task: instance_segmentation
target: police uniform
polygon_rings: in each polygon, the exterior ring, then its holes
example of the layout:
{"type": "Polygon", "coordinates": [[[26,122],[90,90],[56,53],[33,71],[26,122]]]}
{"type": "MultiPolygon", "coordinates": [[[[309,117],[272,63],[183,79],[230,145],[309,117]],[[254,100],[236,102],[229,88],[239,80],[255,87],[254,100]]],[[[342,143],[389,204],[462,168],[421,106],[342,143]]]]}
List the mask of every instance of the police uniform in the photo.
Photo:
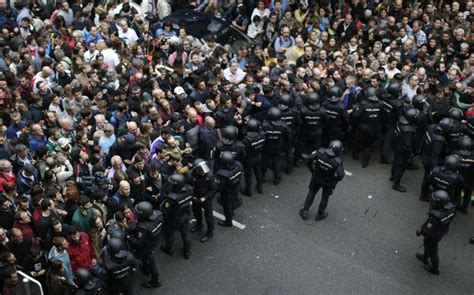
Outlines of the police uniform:
{"type": "Polygon", "coordinates": [[[462,142],[466,141],[466,144],[463,145],[453,153],[459,161],[459,172],[463,178],[462,191],[464,195],[462,204],[458,207],[459,211],[467,214],[467,208],[472,194],[474,183],[474,153],[472,149],[472,141],[470,137],[465,136],[461,141],[462,142]]]}
{"type": "Polygon", "coordinates": [[[234,204],[233,200],[238,197],[240,182],[242,174],[242,165],[238,161],[232,160],[232,162],[226,165],[218,165],[221,167],[217,171],[215,175],[215,180],[217,185],[217,189],[220,194],[221,199],[221,203],[223,207],[225,218],[224,222],[219,221],[218,225],[228,226],[232,226],[232,220],[234,213],[234,204]]]}
{"type": "Polygon", "coordinates": [[[353,123],[357,126],[356,137],[353,153],[354,158],[358,159],[358,153],[362,151],[362,166],[363,168],[367,167],[370,159],[370,155],[374,147],[375,142],[377,142],[380,136],[382,125],[383,104],[378,99],[372,98],[367,100],[363,100],[354,110],[352,117],[353,123]]]}
{"type": "Polygon", "coordinates": [[[325,211],[330,196],[335,188],[337,183],[342,180],[345,174],[341,157],[329,148],[321,148],[314,152],[305,160],[312,173],[312,177],[309,186],[309,190],[304,203],[303,207],[300,211],[300,215],[305,219],[307,218],[307,213],[313,202],[316,194],[321,188],[323,189],[318,211],[316,218],[318,220],[323,219],[328,216],[325,211]]]}
{"type": "Polygon", "coordinates": [[[138,264],[132,253],[128,251],[124,250],[123,258],[118,258],[113,256],[109,254],[106,248],[102,253],[102,257],[104,268],[106,272],[106,283],[108,287],[110,294],[116,294],[133,295],[134,293],[133,287],[134,283],[134,273],[138,264]]]}
{"type": "Polygon", "coordinates": [[[406,192],[406,189],[400,185],[401,179],[407,167],[412,155],[416,130],[416,123],[415,121],[419,110],[412,108],[410,110],[410,117],[406,116],[400,117],[395,128],[392,139],[392,145],[395,154],[392,165],[390,181],[393,181],[392,189],[402,192],[406,192]]]}
{"type": "Polygon", "coordinates": [[[242,141],[245,148],[246,154],[246,158],[244,162],[244,171],[245,187],[242,193],[250,197],[252,194],[252,174],[254,174],[256,179],[256,187],[258,192],[262,193],[263,189],[262,188],[262,155],[263,147],[265,143],[265,132],[256,130],[258,131],[248,131],[245,135],[242,141]]]}
{"type": "Polygon", "coordinates": [[[298,143],[296,155],[297,160],[301,158],[303,152],[309,147],[311,151],[316,150],[320,148],[322,144],[322,136],[326,115],[326,110],[323,106],[318,106],[315,108],[305,105],[300,109],[301,124],[301,128],[300,135],[298,138],[298,143]]]}
{"type": "Polygon", "coordinates": [[[431,125],[428,129],[425,134],[424,143],[421,160],[423,164],[424,170],[424,174],[421,187],[421,194],[420,199],[425,201],[429,201],[429,187],[428,178],[434,166],[438,166],[442,163],[442,159],[443,159],[446,141],[444,136],[438,125],[431,125]]]}
{"type": "Polygon", "coordinates": [[[383,131],[381,139],[381,155],[380,162],[386,164],[390,163],[393,158],[393,151],[391,146],[393,133],[397,123],[399,117],[403,115],[403,105],[402,101],[398,97],[397,90],[396,90],[399,86],[395,85],[396,83],[391,83],[388,90],[393,92],[386,97],[382,97],[383,108],[384,112],[383,117],[383,131]],[[391,90],[390,87],[395,88],[391,90]]]}
{"type": "MultiPolygon", "coordinates": [[[[424,252],[423,254],[417,252],[416,257],[425,264],[425,269],[434,274],[439,274],[439,268],[438,245],[443,236],[449,231],[449,226],[455,215],[455,210],[453,205],[449,203],[447,194],[445,194],[446,200],[447,203],[442,206],[434,206],[428,213],[428,218],[417,233],[417,235],[423,236],[424,252]],[[431,260],[431,266],[428,266],[428,259],[431,260]]],[[[434,194],[444,193],[441,191],[437,191],[434,194]]]]}
{"type": "MultiPolygon", "coordinates": [[[[199,174],[196,170],[201,168],[196,166],[196,161],[190,176],[190,183],[193,188],[194,200],[193,198],[192,208],[193,214],[196,220],[196,224],[191,228],[191,232],[194,232],[203,227],[203,220],[202,213],[203,209],[207,227],[207,231],[205,235],[201,240],[202,243],[213,237],[214,224],[213,209],[213,201],[216,191],[216,186],[212,172],[208,171],[205,173],[199,174]]],[[[205,163],[203,159],[202,161],[203,165],[205,163]]]]}
{"type": "Polygon", "coordinates": [[[432,187],[434,191],[439,190],[443,190],[448,193],[450,198],[450,202],[456,205],[459,205],[460,195],[463,183],[462,176],[458,172],[447,169],[445,166],[435,166],[432,170],[428,178],[428,182],[432,187]]]}
{"type": "Polygon", "coordinates": [[[151,287],[160,286],[159,273],[156,264],[154,250],[158,244],[159,235],[163,227],[163,216],[161,212],[157,210],[153,210],[153,205],[149,203],[151,214],[150,216],[141,216],[140,207],[144,202],[139,202],[136,207],[138,220],[135,235],[129,237],[129,242],[132,248],[134,248],[142,262],[145,274],[151,274],[151,280],[143,285],[146,287],[151,287]]]}
{"type": "Polygon", "coordinates": [[[164,219],[164,231],[165,245],[159,248],[164,252],[170,256],[173,252],[173,239],[174,231],[179,231],[182,239],[184,257],[188,260],[190,253],[190,249],[191,243],[189,237],[189,229],[190,205],[193,198],[193,192],[190,186],[185,185],[178,190],[172,190],[166,195],[161,207],[164,219]]]}
{"type": "Polygon", "coordinates": [[[296,131],[300,125],[300,120],[298,112],[296,108],[292,107],[289,107],[281,109],[281,120],[285,123],[288,128],[289,133],[288,134],[288,141],[286,145],[285,151],[286,166],[287,174],[291,174],[293,171],[293,166],[295,161],[295,157],[294,155],[296,151],[297,135],[296,131]]]}
{"type": "Polygon", "coordinates": [[[265,178],[267,168],[271,162],[274,175],[274,184],[277,185],[282,181],[280,162],[280,156],[286,143],[288,143],[289,135],[289,131],[287,126],[281,120],[281,113],[279,109],[275,108],[271,108],[269,111],[269,115],[268,119],[263,122],[262,128],[265,132],[265,143],[263,149],[264,152],[263,157],[263,178],[265,178]],[[271,112],[280,113],[275,117],[270,116],[271,112]]]}
{"type": "Polygon", "coordinates": [[[325,109],[324,141],[322,145],[326,145],[332,140],[342,140],[345,135],[345,131],[349,118],[348,114],[344,107],[342,103],[335,99],[331,100],[331,98],[323,105],[325,109]]]}

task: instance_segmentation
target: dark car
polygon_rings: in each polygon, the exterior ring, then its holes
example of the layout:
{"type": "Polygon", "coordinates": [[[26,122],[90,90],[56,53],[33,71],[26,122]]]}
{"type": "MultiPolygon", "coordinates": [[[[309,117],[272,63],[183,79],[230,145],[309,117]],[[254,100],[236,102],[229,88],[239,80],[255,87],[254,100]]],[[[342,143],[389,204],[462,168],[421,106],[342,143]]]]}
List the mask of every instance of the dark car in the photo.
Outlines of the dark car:
{"type": "Polygon", "coordinates": [[[235,53],[243,43],[249,47],[255,47],[255,42],[245,34],[240,31],[230,23],[222,19],[216,17],[210,14],[198,12],[188,9],[183,9],[181,10],[177,10],[155,24],[152,29],[154,33],[157,28],[161,28],[164,21],[169,21],[173,24],[173,28],[176,32],[181,27],[185,28],[188,35],[201,39],[211,34],[217,42],[223,45],[230,44],[235,53]]]}

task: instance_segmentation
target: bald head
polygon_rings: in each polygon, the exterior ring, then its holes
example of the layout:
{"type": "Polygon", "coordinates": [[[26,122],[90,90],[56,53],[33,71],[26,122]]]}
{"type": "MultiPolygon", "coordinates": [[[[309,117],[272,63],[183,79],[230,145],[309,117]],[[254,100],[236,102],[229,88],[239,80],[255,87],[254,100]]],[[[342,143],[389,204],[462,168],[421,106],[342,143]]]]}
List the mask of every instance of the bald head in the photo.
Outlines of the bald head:
{"type": "Polygon", "coordinates": [[[214,121],[213,117],[209,116],[205,118],[205,125],[209,128],[214,128],[215,124],[215,119],[214,121]]]}

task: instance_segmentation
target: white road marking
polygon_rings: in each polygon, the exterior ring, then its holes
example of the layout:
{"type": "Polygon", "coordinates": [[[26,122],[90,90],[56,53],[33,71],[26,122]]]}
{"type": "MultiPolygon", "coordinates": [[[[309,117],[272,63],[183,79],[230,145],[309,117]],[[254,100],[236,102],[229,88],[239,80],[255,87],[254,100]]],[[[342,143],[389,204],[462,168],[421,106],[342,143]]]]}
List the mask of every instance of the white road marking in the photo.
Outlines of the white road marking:
{"type": "Polygon", "coordinates": [[[347,170],[345,170],[345,174],[348,176],[353,176],[353,173],[347,170]]]}
{"type": "MultiPolygon", "coordinates": [[[[225,221],[225,216],[222,214],[213,210],[213,216],[223,221],[225,221]]],[[[242,230],[246,228],[246,225],[240,223],[234,220],[233,221],[233,226],[234,226],[242,230]]]]}

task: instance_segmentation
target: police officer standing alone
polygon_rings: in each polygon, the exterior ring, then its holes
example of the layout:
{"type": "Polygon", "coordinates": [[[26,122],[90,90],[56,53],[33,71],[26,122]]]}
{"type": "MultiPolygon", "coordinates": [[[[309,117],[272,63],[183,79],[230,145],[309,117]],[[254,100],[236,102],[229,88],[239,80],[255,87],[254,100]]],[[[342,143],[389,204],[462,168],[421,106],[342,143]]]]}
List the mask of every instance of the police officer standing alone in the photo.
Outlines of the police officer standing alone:
{"type": "Polygon", "coordinates": [[[137,264],[137,260],[135,259],[130,251],[125,250],[125,246],[121,240],[116,238],[111,238],[108,242],[106,247],[101,254],[106,274],[106,283],[109,289],[109,294],[117,294],[132,295],[134,294],[133,285],[133,275],[136,270],[137,264]]]}
{"type": "Polygon", "coordinates": [[[216,187],[214,179],[209,167],[204,159],[195,159],[190,175],[190,183],[193,188],[194,197],[192,205],[192,209],[196,222],[192,227],[190,231],[193,233],[198,231],[203,228],[202,210],[204,210],[205,220],[206,220],[207,230],[204,236],[199,241],[203,243],[206,242],[213,237],[214,224],[213,209],[213,201],[216,191],[216,187]]]}
{"type": "Polygon", "coordinates": [[[233,200],[238,196],[242,171],[242,166],[239,162],[235,160],[233,155],[230,151],[225,151],[220,154],[219,161],[219,169],[216,173],[216,178],[217,188],[221,198],[221,203],[223,207],[225,217],[225,221],[218,220],[219,226],[232,227],[232,222],[234,211],[233,200]]]}
{"type": "Polygon", "coordinates": [[[185,259],[190,259],[190,253],[189,224],[190,211],[189,206],[193,198],[193,192],[191,187],[186,184],[185,176],[181,174],[174,174],[169,177],[168,181],[170,186],[170,192],[166,195],[161,207],[161,212],[163,213],[164,221],[164,232],[165,244],[160,247],[161,251],[170,256],[174,254],[173,247],[173,239],[174,231],[178,230],[180,232],[183,244],[183,254],[185,259]]]}
{"type": "Polygon", "coordinates": [[[158,244],[159,234],[161,231],[163,223],[163,217],[161,212],[157,210],[153,210],[153,206],[150,202],[142,201],[135,206],[135,210],[137,214],[138,222],[135,235],[129,238],[130,245],[135,249],[138,256],[142,261],[144,274],[147,275],[151,275],[151,280],[142,284],[146,288],[151,288],[160,287],[159,274],[156,264],[154,250],[158,244]]]}
{"type": "Polygon", "coordinates": [[[246,128],[247,128],[246,133],[242,141],[244,145],[247,156],[244,162],[244,171],[245,187],[241,194],[251,197],[252,195],[252,177],[254,173],[256,180],[256,189],[259,194],[263,193],[262,182],[262,154],[263,146],[265,142],[265,133],[260,130],[259,121],[251,117],[247,123],[246,128]]]}
{"type": "Polygon", "coordinates": [[[319,221],[326,218],[328,214],[325,210],[327,206],[329,198],[336,186],[338,182],[344,178],[345,174],[340,154],[343,147],[341,141],[337,140],[333,140],[329,144],[328,148],[321,148],[313,153],[305,160],[312,173],[312,177],[309,186],[309,191],[306,197],[304,205],[299,214],[305,221],[308,216],[308,211],[314,200],[316,194],[321,188],[323,189],[318,211],[315,220],[319,221]]]}
{"type": "Polygon", "coordinates": [[[439,189],[432,194],[431,209],[428,213],[428,217],[425,223],[422,225],[421,229],[416,232],[417,236],[423,236],[424,253],[416,253],[416,258],[423,262],[427,271],[435,275],[439,275],[439,268],[438,245],[443,236],[449,231],[449,226],[455,215],[455,210],[453,205],[449,203],[450,198],[447,192],[439,189]],[[429,260],[431,260],[431,266],[429,266],[429,260]]]}

